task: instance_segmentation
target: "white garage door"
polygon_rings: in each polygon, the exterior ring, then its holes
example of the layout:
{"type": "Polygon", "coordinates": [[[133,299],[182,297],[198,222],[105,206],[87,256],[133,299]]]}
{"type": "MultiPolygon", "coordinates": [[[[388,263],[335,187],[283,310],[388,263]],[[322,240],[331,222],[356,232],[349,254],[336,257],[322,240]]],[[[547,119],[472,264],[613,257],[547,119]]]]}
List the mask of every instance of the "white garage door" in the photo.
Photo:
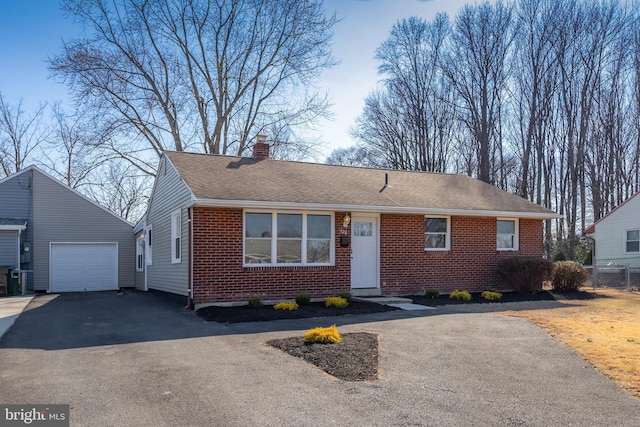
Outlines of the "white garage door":
{"type": "Polygon", "coordinates": [[[118,290],[118,270],[117,243],[83,243],[79,244],[69,243],[52,243],[50,255],[50,292],[69,292],[118,290]]]}

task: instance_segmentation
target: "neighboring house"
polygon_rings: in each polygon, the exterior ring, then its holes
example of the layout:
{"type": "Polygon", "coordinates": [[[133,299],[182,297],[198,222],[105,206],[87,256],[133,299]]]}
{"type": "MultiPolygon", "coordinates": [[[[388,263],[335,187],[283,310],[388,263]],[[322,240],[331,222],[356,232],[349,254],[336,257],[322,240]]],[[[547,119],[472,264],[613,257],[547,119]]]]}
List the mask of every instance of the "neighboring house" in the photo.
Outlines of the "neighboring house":
{"type": "Polygon", "coordinates": [[[161,159],[147,213],[135,230],[139,243],[138,288],[155,289],[185,296],[189,305],[246,301],[253,296],[272,301],[291,298],[304,291],[314,297],[324,297],[348,290],[356,295],[404,295],[424,292],[430,289],[447,292],[460,288],[475,291],[497,286],[497,265],[501,259],[514,256],[543,256],[543,220],[560,217],[554,212],[468,176],[360,168],[273,160],[268,158],[269,146],[260,139],[251,158],[171,152],[165,152],[161,159]]]}
{"type": "Polygon", "coordinates": [[[632,268],[640,268],[640,192],[634,195],[585,230],[585,234],[592,238],[595,242],[592,258],[593,265],[602,266],[609,264],[628,265],[632,268]]]}
{"type": "Polygon", "coordinates": [[[27,290],[54,292],[112,290],[134,286],[134,242],[131,224],[35,167],[31,166],[0,181],[0,267],[27,273],[18,275],[27,279],[27,290]]]}

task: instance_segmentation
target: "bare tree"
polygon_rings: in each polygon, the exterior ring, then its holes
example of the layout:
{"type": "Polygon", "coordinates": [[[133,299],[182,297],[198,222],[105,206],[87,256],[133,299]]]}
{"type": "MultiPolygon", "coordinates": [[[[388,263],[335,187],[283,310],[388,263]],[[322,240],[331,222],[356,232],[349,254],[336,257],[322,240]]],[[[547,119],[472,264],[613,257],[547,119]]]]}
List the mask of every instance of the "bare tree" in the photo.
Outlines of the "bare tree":
{"type": "Polygon", "coordinates": [[[325,161],[327,164],[347,166],[366,167],[373,167],[377,164],[375,160],[370,158],[370,153],[363,147],[354,145],[346,148],[337,148],[332,151],[325,161]]]}
{"type": "Polygon", "coordinates": [[[95,127],[94,121],[78,110],[73,114],[66,113],[59,102],[52,107],[52,127],[48,141],[49,153],[43,165],[53,176],[59,179],[71,188],[78,189],[83,186],[92,184],[91,175],[95,170],[108,162],[119,159],[111,151],[103,149],[104,142],[108,139],[108,132],[104,129],[95,127]]]}
{"type": "Polygon", "coordinates": [[[502,142],[497,139],[498,119],[502,101],[502,96],[507,84],[507,61],[514,35],[513,8],[498,1],[493,6],[487,2],[475,6],[465,5],[456,18],[456,23],[451,39],[452,52],[442,63],[444,69],[458,95],[460,103],[459,117],[465,123],[477,146],[478,166],[478,178],[486,182],[494,181],[490,156],[493,141],[495,151],[502,151],[502,142]]]}
{"type": "Polygon", "coordinates": [[[327,113],[327,100],[312,91],[313,84],[321,72],[333,64],[329,49],[335,17],[325,17],[321,1],[273,0],[116,0],[63,0],[63,9],[86,27],[88,38],[66,43],[63,53],[51,59],[50,67],[57,76],[68,83],[78,99],[103,112],[105,120],[111,121],[127,142],[127,146],[114,147],[115,151],[137,164],[136,149],[152,149],[158,154],[167,149],[180,151],[189,148],[217,154],[242,153],[251,145],[253,136],[273,125],[295,126],[312,122],[327,113]]]}
{"type": "Polygon", "coordinates": [[[414,17],[400,21],[393,26],[389,38],[376,50],[376,58],[380,61],[379,72],[384,78],[380,89],[371,93],[365,101],[365,108],[352,133],[369,153],[369,158],[376,159],[380,166],[402,169],[443,172],[447,170],[451,147],[451,131],[453,123],[453,103],[447,98],[451,91],[439,65],[440,60],[450,29],[447,15],[440,14],[430,23],[414,17]]]}
{"type": "Polygon", "coordinates": [[[5,177],[21,170],[36,159],[38,146],[47,138],[48,130],[44,124],[43,117],[46,105],[42,104],[32,114],[27,115],[22,107],[22,100],[15,107],[9,104],[0,92],[0,168],[5,177]]]}

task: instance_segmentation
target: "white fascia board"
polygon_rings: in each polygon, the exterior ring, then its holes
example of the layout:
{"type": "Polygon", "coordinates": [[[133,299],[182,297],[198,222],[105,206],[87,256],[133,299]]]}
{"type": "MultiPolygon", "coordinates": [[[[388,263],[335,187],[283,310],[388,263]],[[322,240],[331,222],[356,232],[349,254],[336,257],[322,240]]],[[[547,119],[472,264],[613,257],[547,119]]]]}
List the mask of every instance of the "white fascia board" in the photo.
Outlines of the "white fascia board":
{"type": "Polygon", "coordinates": [[[202,199],[193,198],[188,207],[196,206],[213,207],[242,208],[284,210],[342,211],[351,212],[395,214],[408,214],[461,216],[504,217],[535,219],[545,220],[559,218],[564,216],[554,213],[522,212],[504,211],[450,209],[442,209],[410,207],[369,206],[361,205],[339,205],[310,203],[273,202],[236,200],[202,199]]]}

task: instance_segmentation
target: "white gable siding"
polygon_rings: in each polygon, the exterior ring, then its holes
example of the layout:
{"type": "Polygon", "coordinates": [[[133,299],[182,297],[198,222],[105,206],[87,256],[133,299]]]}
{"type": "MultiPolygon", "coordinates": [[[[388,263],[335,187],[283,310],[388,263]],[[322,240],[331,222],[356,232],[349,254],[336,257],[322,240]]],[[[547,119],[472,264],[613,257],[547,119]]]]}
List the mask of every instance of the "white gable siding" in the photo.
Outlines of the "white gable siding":
{"type": "Polygon", "coordinates": [[[146,223],[153,227],[152,240],[152,264],[147,266],[147,284],[149,289],[154,289],[186,296],[188,292],[188,218],[186,206],[191,200],[191,193],[172,165],[163,157],[159,166],[155,184],[149,206],[146,223]],[[171,216],[178,208],[181,212],[181,263],[172,263],[171,216]]]}
{"type": "Polygon", "coordinates": [[[639,193],[598,222],[595,226],[595,233],[592,235],[596,242],[595,257],[595,265],[605,265],[612,262],[619,264],[628,264],[633,267],[640,267],[640,254],[625,254],[625,230],[632,229],[640,229],[640,193],[639,193]]]}

